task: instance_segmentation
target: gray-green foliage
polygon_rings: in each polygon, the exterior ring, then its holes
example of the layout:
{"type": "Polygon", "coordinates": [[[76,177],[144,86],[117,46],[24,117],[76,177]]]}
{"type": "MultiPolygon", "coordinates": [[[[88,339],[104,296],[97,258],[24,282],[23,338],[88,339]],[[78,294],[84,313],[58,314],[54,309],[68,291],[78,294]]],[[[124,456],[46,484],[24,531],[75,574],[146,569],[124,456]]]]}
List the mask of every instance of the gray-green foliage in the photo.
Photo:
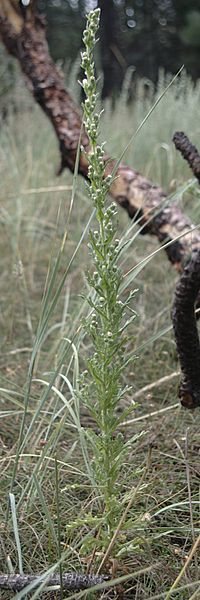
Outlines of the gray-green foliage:
{"type": "Polygon", "coordinates": [[[87,362],[87,371],[82,374],[80,389],[80,396],[96,423],[99,433],[89,430],[87,436],[93,455],[92,465],[96,484],[103,503],[108,537],[112,534],[121,510],[119,500],[119,474],[130,443],[125,443],[121,433],[117,433],[117,429],[120,423],[125,417],[126,410],[119,417],[117,408],[127,388],[122,389],[121,376],[126,364],[126,329],[128,325],[135,317],[135,312],[131,309],[130,305],[134,292],[129,295],[125,302],[121,301],[119,292],[122,279],[122,273],[117,264],[121,248],[119,241],[116,237],[116,226],[114,220],[116,209],[114,205],[105,207],[106,197],[112,179],[110,175],[104,178],[105,164],[103,159],[104,151],[103,144],[98,144],[100,114],[95,111],[97,99],[97,84],[95,80],[93,54],[96,33],[98,28],[100,11],[97,9],[89,14],[86,28],[83,38],[86,50],[82,54],[82,67],[85,73],[85,78],[82,83],[86,97],[84,108],[84,122],[90,141],[90,150],[88,155],[89,167],[88,171],[90,182],[89,192],[91,200],[96,210],[96,230],[90,230],[89,237],[89,247],[94,267],[93,273],[88,273],[88,280],[90,291],[88,301],[91,309],[89,317],[85,322],[85,330],[92,340],[94,352],[87,362]],[[126,318],[129,310],[130,318],[126,318]]]}

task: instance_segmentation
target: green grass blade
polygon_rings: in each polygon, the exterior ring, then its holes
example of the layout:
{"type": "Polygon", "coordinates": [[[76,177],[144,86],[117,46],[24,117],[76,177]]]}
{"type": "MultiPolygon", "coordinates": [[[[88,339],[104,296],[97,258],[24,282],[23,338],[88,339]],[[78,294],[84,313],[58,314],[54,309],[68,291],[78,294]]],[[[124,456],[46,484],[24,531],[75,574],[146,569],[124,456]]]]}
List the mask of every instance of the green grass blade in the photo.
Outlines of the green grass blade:
{"type": "Polygon", "coordinates": [[[10,493],[9,495],[11,511],[13,527],[14,534],[18,558],[19,573],[22,575],[23,573],[23,566],[22,555],[20,539],[19,534],[17,519],[17,514],[16,510],[15,497],[13,493],[10,493]]]}

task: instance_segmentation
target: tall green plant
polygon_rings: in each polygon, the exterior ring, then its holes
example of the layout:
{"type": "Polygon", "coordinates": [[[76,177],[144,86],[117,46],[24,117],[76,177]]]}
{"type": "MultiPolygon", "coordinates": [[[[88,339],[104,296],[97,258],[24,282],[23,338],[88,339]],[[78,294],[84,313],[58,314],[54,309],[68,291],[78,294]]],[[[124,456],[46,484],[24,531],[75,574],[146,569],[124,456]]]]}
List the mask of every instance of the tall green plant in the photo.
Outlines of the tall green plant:
{"type": "Polygon", "coordinates": [[[88,156],[89,165],[88,174],[90,182],[89,191],[91,200],[96,210],[96,230],[90,230],[89,237],[89,248],[92,258],[94,269],[88,276],[90,291],[88,302],[91,308],[90,314],[85,323],[86,332],[92,341],[94,351],[87,364],[87,370],[82,375],[80,383],[80,396],[93,418],[98,428],[98,434],[91,430],[87,431],[87,437],[93,456],[92,464],[94,479],[98,495],[102,501],[106,527],[106,538],[109,542],[121,514],[120,489],[120,472],[131,442],[125,443],[122,434],[117,431],[121,422],[134,406],[119,415],[118,410],[119,402],[127,391],[127,387],[122,385],[122,374],[127,364],[126,347],[126,328],[136,315],[130,307],[133,291],[123,303],[119,295],[119,291],[122,280],[122,273],[116,264],[121,250],[120,242],[116,237],[116,227],[114,218],[116,211],[115,204],[106,208],[106,198],[111,182],[111,175],[105,177],[104,144],[99,144],[98,139],[101,113],[96,111],[96,105],[98,96],[95,76],[93,55],[99,23],[100,11],[97,9],[89,13],[83,38],[85,49],[81,56],[85,77],[82,83],[86,98],[84,105],[84,124],[88,134],[90,145],[88,156]]]}

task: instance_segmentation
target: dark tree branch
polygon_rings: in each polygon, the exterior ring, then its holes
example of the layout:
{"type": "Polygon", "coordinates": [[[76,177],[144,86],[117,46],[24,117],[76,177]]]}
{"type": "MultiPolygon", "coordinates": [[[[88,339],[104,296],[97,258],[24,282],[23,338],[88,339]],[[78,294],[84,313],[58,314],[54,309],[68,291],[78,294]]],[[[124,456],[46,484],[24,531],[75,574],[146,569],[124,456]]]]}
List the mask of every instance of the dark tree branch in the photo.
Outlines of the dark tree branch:
{"type": "Polygon", "coordinates": [[[200,346],[195,314],[195,304],[200,288],[200,250],[193,253],[192,259],[185,267],[176,288],[174,301],[172,311],[172,316],[173,326],[177,348],[183,376],[179,389],[179,396],[182,405],[186,408],[193,409],[200,405],[200,346]]]}
{"type": "MultiPolygon", "coordinates": [[[[182,405],[186,408],[193,409],[200,405],[200,345],[195,313],[195,305],[198,298],[200,287],[200,250],[192,252],[192,257],[184,269],[176,288],[174,301],[172,311],[172,318],[175,337],[182,373],[182,380],[179,387],[179,396],[182,405]]],[[[175,132],[173,139],[176,148],[181,152],[183,157],[188,163],[194,174],[200,183],[200,156],[196,148],[183,132],[175,132]]]]}
{"type": "MultiPolygon", "coordinates": [[[[62,576],[62,584],[63,590],[83,590],[97,585],[102,584],[110,578],[107,576],[87,575],[72,573],[64,573],[62,576]]],[[[6,575],[0,574],[0,589],[4,589],[8,590],[19,591],[23,589],[31,583],[36,582],[39,575],[21,575],[17,574],[13,575],[6,575]]],[[[55,573],[55,574],[48,576],[47,586],[60,586],[60,574],[55,573]]],[[[41,579],[40,579],[35,587],[38,587],[41,583],[41,579]]]]}
{"type": "MultiPolygon", "coordinates": [[[[70,95],[65,88],[63,79],[59,71],[50,56],[45,35],[45,29],[44,20],[33,10],[28,14],[26,19],[22,19],[20,31],[16,30],[14,19],[10,22],[4,10],[0,8],[0,34],[3,42],[9,53],[16,57],[20,64],[22,71],[26,78],[27,84],[35,99],[51,121],[59,141],[61,158],[61,165],[59,173],[66,167],[73,171],[80,134],[81,129],[82,117],[81,112],[76,106],[70,95]]],[[[82,152],[80,160],[79,170],[81,174],[85,175],[87,170],[87,160],[82,152]]],[[[88,137],[83,130],[82,141],[82,146],[88,151],[88,137]]],[[[11,0],[4,0],[5,6],[9,6],[11,0]]],[[[34,5],[33,0],[32,1],[32,8],[34,5]]]]}
{"type": "Polygon", "coordinates": [[[175,132],[174,136],[173,137],[173,141],[177,150],[179,150],[183,157],[188,163],[194,175],[200,183],[200,155],[196,147],[191,143],[189,139],[184,133],[185,132],[175,132]]]}

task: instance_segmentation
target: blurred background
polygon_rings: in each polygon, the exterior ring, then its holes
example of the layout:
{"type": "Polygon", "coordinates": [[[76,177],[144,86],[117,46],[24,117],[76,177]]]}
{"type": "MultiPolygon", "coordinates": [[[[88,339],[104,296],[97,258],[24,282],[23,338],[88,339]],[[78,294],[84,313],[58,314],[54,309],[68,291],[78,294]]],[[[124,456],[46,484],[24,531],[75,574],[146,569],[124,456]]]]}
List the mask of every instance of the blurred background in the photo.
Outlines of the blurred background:
{"type": "MultiPolygon", "coordinates": [[[[147,90],[151,81],[155,86],[159,80],[161,69],[165,73],[175,74],[184,63],[186,72],[195,83],[200,74],[200,0],[46,0],[38,0],[38,10],[45,16],[47,29],[47,37],[53,59],[59,62],[66,75],[66,83],[70,86],[69,76],[75,66],[75,77],[81,79],[82,74],[79,70],[80,58],[80,50],[82,46],[82,35],[86,20],[86,15],[89,10],[97,6],[101,7],[101,19],[100,42],[97,46],[96,55],[96,61],[101,83],[100,87],[102,99],[112,98],[113,105],[121,90],[128,69],[129,75],[127,100],[135,99],[135,87],[139,78],[147,79],[147,90]]],[[[11,91],[19,76],[15,61],[7,56],[4,48],[0,45],[0,75],[1,79],[0,94],[0,111],[6,111],[5,102],[1,102],[6,93],[11,91]]]]}
{"type": "Polygon", "coordinates": [[[134,70],[133,82],[136,75],[145,77],[156,83],[158,79],[160,67],[171,73],[176,73],[183,63],[186,69],[195,81],[200,75],[200,0],[43,0],[39,0],[39,7],[41,11],[46,13],[47,18],[48,38],[53,58],[73,63],[79,54],[83,29],[85,25],[85,16],[88,11],[98,5],[101,9],[101,25],[99,53],[99,61],[103,76],[102,98],[118,94],[121,88],[125,73],[128,67],[132,66],[134,70]]]}

